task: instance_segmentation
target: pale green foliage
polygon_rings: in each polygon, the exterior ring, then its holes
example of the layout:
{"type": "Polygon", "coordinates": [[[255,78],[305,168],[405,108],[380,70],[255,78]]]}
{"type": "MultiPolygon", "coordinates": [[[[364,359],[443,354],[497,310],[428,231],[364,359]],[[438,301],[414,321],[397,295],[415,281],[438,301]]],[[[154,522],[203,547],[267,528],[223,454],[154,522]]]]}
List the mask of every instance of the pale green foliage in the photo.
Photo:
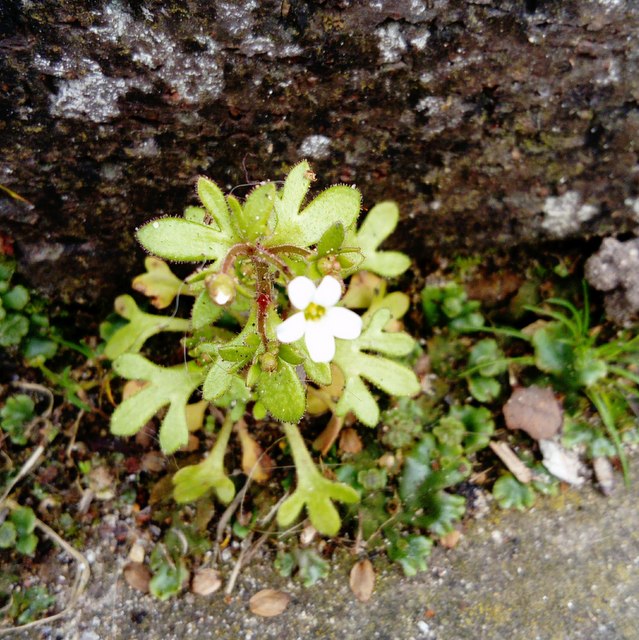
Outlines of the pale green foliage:
{"type": "Polygon", "coordinates": [[[399,396],[410,396],[419,392],[419,382],[411,370],[393,360],[383,357],[371,355],[365,351],[375,351],[385,356],[399,357],[407,355],[414,347],[414,341],[408,334],[387,332],[383,329],[392,316],[388,309],[380,309],[371,319],[359,338],[351,341],[343,341],[338,344],[335,362],[344,373],[345,385],[343,395],[338,403],[336,413],[343,416],[351,410],[362,423],[372,427],[378,423],[380,410],[375,398],[362,380],[365,379],[388,394],[399,396]]]}
{"type": "MultiPolygon", "coordinates": [[[[333,536],[340,528],[340,518],[332,500],[349,503],[359,500],[356,490],[324,478],[314,465],[294,424],[301,420],[307,409],[306,379],[322,387],[332,384],[329,362],[315,362],[309,355],[306,337],[283,345],[277,338],[282,318],[294,314],[284,293],[295,276],[305,276],[316,282],[328,274],[339,282],[363,268],[391,278],[403,273],[410,263],[406,255],[378,249],[397,225],[399,214],[395,204],[387,201],[373,208],[358,230],[356,226],[362,200],[358,190],[347,185],[335,185],[306,200],[314,176],[306,160],[292,168],[281,188],[271,181],[258,184],[244,200],[225,195],[213,181],[200,177],[196,188],[202,207],[188,207],[183,216],[154,219],[139,228],[136,238],[153,257],[146,259],[147,272],[134,280],[134,288],[148,296],[157,308],[166,308],[180,294],[194,297],[190,318],[157,316],[141,310],[129,295],[118,297],[115,310],[129,322],[110,336],[104,353],[114,361],[114,370],[123,377],[148,383],[138,392],[121,403],[112,416],[112,431],[119,435],[133,435],[168,404],[159,433],[162,450],[171,453],[188,442],[187,404],[200,385],[205,400],[227,411],[227,419],[238,420],[251,402],[255,417],[270,415],[283,423],[297,469],[298,487],[281,506],[277,520],[283,527],[293,523],[305,505],[316,530],[333,536]],[[138,353],[150,337],[164,331],[181,332],[185,363],[171,368],[158,367],[138,353]],[[182,282],[160,258],[198,263],[198,268],[182,282]]],[[[357,308],[366,308],[363,333],[355,340],[336,339],[334,362],[344,374],[345,387],[334,413],[341,417],[352,411],[362,423],[373,427],[379,419],[378,401],[364,381],[389,395],[408,396],[420,392],[414,372],[398,360],[413,351],[416,342],[395,325],[408,308],[408,297],[398,292],[386,296],[386,283],[379,279],[379,293],[357,308]]],[[[200,463],[182,468],[175,476],[175,498],[181,502],[194,500],[212,490],[223,504],[233,499],[235,487],[224,471],[223,460],[231,427],[226,422],[210,455],[200,463]]]]}

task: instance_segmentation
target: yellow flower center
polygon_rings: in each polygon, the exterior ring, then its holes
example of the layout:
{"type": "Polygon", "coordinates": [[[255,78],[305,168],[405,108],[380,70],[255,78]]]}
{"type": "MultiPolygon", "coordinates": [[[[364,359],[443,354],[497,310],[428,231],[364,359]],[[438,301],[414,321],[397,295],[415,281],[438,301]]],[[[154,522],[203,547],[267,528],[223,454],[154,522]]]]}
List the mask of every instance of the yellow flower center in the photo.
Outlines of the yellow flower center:
{"type": "Polygon", "coordinates": [[[314,303],[310,303],[304,311],[305,320],[314,321],[318,320],[325,315],[326,310],[324,307],[314,303]]]}

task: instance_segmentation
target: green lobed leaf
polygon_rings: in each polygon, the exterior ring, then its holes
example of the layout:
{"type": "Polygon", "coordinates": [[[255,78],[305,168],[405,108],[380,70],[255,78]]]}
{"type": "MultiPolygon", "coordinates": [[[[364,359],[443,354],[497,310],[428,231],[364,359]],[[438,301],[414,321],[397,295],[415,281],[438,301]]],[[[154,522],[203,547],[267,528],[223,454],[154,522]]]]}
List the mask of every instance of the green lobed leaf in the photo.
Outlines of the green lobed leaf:
{"type": "Polygon", "coordinates": [[[121,295],[116,298],[114,306],[117,313],[130,321],[115,331],[108,340],[104,350],[105,356],[113,361],[121,355],[128,352],[134,353],[140,350],[148,338],[162,332],[187,332],[192,325],[187,319],[149,314],[140,310],[134,299],[128,295],[121,295]]]}
{"type": "Polygon", "coordinates": [[[222,259],[232,244],[233,240],[212,226],[198,223],[182,218],[175,218],[167,217],[153,220],[147,223],[137,230],[136,236],[138,240],[147,251],[160,257],[174,261],[197,262],[213,261],[222,259]]]}
{"type": "Polygon", "coordinates": [[[493,487],[493,495],[498,505],[503,509],[514,508],[518,510],[523,511],[533,506],[535,499],[535,494],[533,489],[528,485],[520,483],[512,474],[508,473],[497,480],[493,487]]]}
{"type": "Polygon", "coordinates": [[[531,341],[535,349],[535,364],[542,372],[565,376],[566,381],[575,376],[572,372],[575,356],[570,333],[564,325],[558,322],[550,322],[540,328],[533,334],[531,341]]]}
{"type": "Polygon", "coordinates": [[[469,391],[473,397],[479,402],[484,403],[489,403],[496,399],[501,394],[501,384],[495,378],[488,378],[477,375],[468,377],[468,383],[469,391]]]}
{"type": "Polygon", "coordinates": [[[311,175],[309,163],[304,161],[294,167],[286,178],[285,183],[275,202],[276,225],[272,235],[268,240],[268,246],[283,244],[294,244],[300,247],[306,247],[319,242],[326,231],[335,223],[340,223],[346,228],[350,227],[357,218],[360,208],[361,195],[358,190],[344,185],[333,186],[322,192],[301,211],[302,203],[310,185],[311,175]]]}
{"type": "Polygon", "coordinates": [[[502,351],[494,339],[490,338],[478,341],[471,350],[468,363],[469,368],[477,368],[477,372],[480,376],[487,377],[494,377],[506,371],[507,367],[507,362],[502,351]]]}
{"type": "Polygon", "coordinates": [[[145,260],[145,266],[146,272],[135,277],[132,282],[133,289],[152,299],[152,305],[159,309],[163,309],[169,306],[179,292],[188,293],[188,289],[180,279],[175,276],[168,265],[162,260],[153,256],[148,256],[145,260]]]}
{"type": "Polygon", "coordinates": [[[358,339],[352,340],[336,340],[336,354],[333,362],[343,371],[345,382],[344,392],[337,405],[336,414],[342,416],[352,410],[362,423],[372,427],[379,421],[379,408],[373,396],[363,383],[363,378],[385,392],[397,396],[409,396],[417,394],[420,389],[419,381],[411,369],[385,357],[363,353],[363,349],[374,350],[384,354],[397,356],[405,355],[411,351],[415,343],[411,337],[403,333],[392,333],[382,330],[390,318],[390,310],[381,308],[375,314],[358,339]]]}
{"type": "Polygon", "coordinates": [[[297,473],[297,489],[280,506],[278,510],[277,519],[279,526],[286,527],[292,524],[299,516],[303,507],[306,506],[311,522],[317,531],[323,535],[332,536],[336,535],[341,525],[341,520],[332,500],[351,504],[359,501],[359,495],[356,490],[345,484],[333,482],[322,476],[313,461],[296,426],[292,424],[284,424],[283,427],[290,445],[297,473]]]}
{"type": "MultiPolygon", "coordinates": [[[[396,228],[399,218],[399,210],[395,202],[385,201],[373,206],[355,235],[354,244],[361,249],[365,257],[359,268],[371,271],[385,277],[395,277],[406,271],[410,266],[410,258],[401,252],[393,251],[379,251],[378,247],[396,228]]],[[[345,244],[350,244],[348,240],[345,244]]]]}
{"type": "Polygon", "coordinates": [[[171,453],[186,444],[188,440],[188,428],[186,420],[186,406],[192,393],[202,382],[203,372],[194,362],[170,368],[157,366],[138,354],[124,354],[114,361],[113,368],[119,375],[128,379],[144,380],[150,383],[140,391],[123,401],[115,410],[111,418],[111,430],[115,435],[126,436],[134,435],[163,407],[169,404],[169,408],[161,423],[159,437],[161,449],[165,453],[171,453]]]}
{"type": "Polygon", "coordinates": [[[410,577],[414,576],[420,571],[425,571],[427,568],[427,561],[430,555],[432,549],[433,543],[431,539],[420,535],[410,535],[399,537],[393,541],[388,550],[388,555],[391,560],[400,564],[406,577],[410,577]]]}

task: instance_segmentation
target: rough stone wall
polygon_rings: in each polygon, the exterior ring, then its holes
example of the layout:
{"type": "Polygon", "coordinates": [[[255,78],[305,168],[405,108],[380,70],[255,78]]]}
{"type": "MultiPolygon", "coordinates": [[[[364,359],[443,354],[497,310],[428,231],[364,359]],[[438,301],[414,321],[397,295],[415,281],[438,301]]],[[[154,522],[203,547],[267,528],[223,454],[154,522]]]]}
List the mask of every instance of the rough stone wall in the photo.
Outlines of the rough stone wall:
{"type": "Polygon", "coordinates": [[[281,177],[289,166],[305,156],[313,163],[321,186],[340,181],[358,184],[368,205],[388,197],[398,200],[404,217],[395,243],[423,263],[431,254],[624,233],[639,223],[639,4],[622,0],[265,0],[6,0],[0,4],[0,181],[29,201],[31,206],[0,192],[0,230],[15,239],[23,271],[35,285],[62,300],[108,301],[123,287],[141,257],[132,235],[133,227],[152,215],[175,213],[194,201],[193,184],[198,173],[210,176],[227,189],[249,181],[281,177]]]}

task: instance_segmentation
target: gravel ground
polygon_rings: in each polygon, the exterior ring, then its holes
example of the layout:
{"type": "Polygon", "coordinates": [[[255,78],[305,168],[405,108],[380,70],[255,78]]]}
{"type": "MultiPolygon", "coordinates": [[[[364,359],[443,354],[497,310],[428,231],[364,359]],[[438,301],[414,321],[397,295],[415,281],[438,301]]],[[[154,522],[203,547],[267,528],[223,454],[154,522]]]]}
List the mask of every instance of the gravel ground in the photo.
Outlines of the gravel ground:
{"type": "Polygon", "coordinates": [[[486,517],[468,523],[455,550],[435,549],[427,572],[408,580],[393,568],[380,569],[373,598],[366,604],[355,601],[348,586],[348,573],[355,559],[345,555],[337,562],[329,578],[310,590],[274,574],[268,562],[258,561],[242,573],[232,597],[226,600],[220,592],[207,598],[188,595],[161,603],[130,589],[121,578],[119,569],[124,561],[114,554],[109,541],[88,551],[94,575],[81,604],[67,620],[53,627],[43,627],[14,636],[21,639],[92,640],[183,640],[317,639],[442,640],[494,639],[515,640],[610,640],[639,638],[639,512],[636,508],[639,486],[636,480],[629,491],[620,485],[608,499],[591,489],[569,490],[526,513],[491,511],[486,517]],[[248,598],[258,590],[268,587],[284,590],[293,597],[287,611],[274,618],[259,618],[248,611],[248,598]]]}

